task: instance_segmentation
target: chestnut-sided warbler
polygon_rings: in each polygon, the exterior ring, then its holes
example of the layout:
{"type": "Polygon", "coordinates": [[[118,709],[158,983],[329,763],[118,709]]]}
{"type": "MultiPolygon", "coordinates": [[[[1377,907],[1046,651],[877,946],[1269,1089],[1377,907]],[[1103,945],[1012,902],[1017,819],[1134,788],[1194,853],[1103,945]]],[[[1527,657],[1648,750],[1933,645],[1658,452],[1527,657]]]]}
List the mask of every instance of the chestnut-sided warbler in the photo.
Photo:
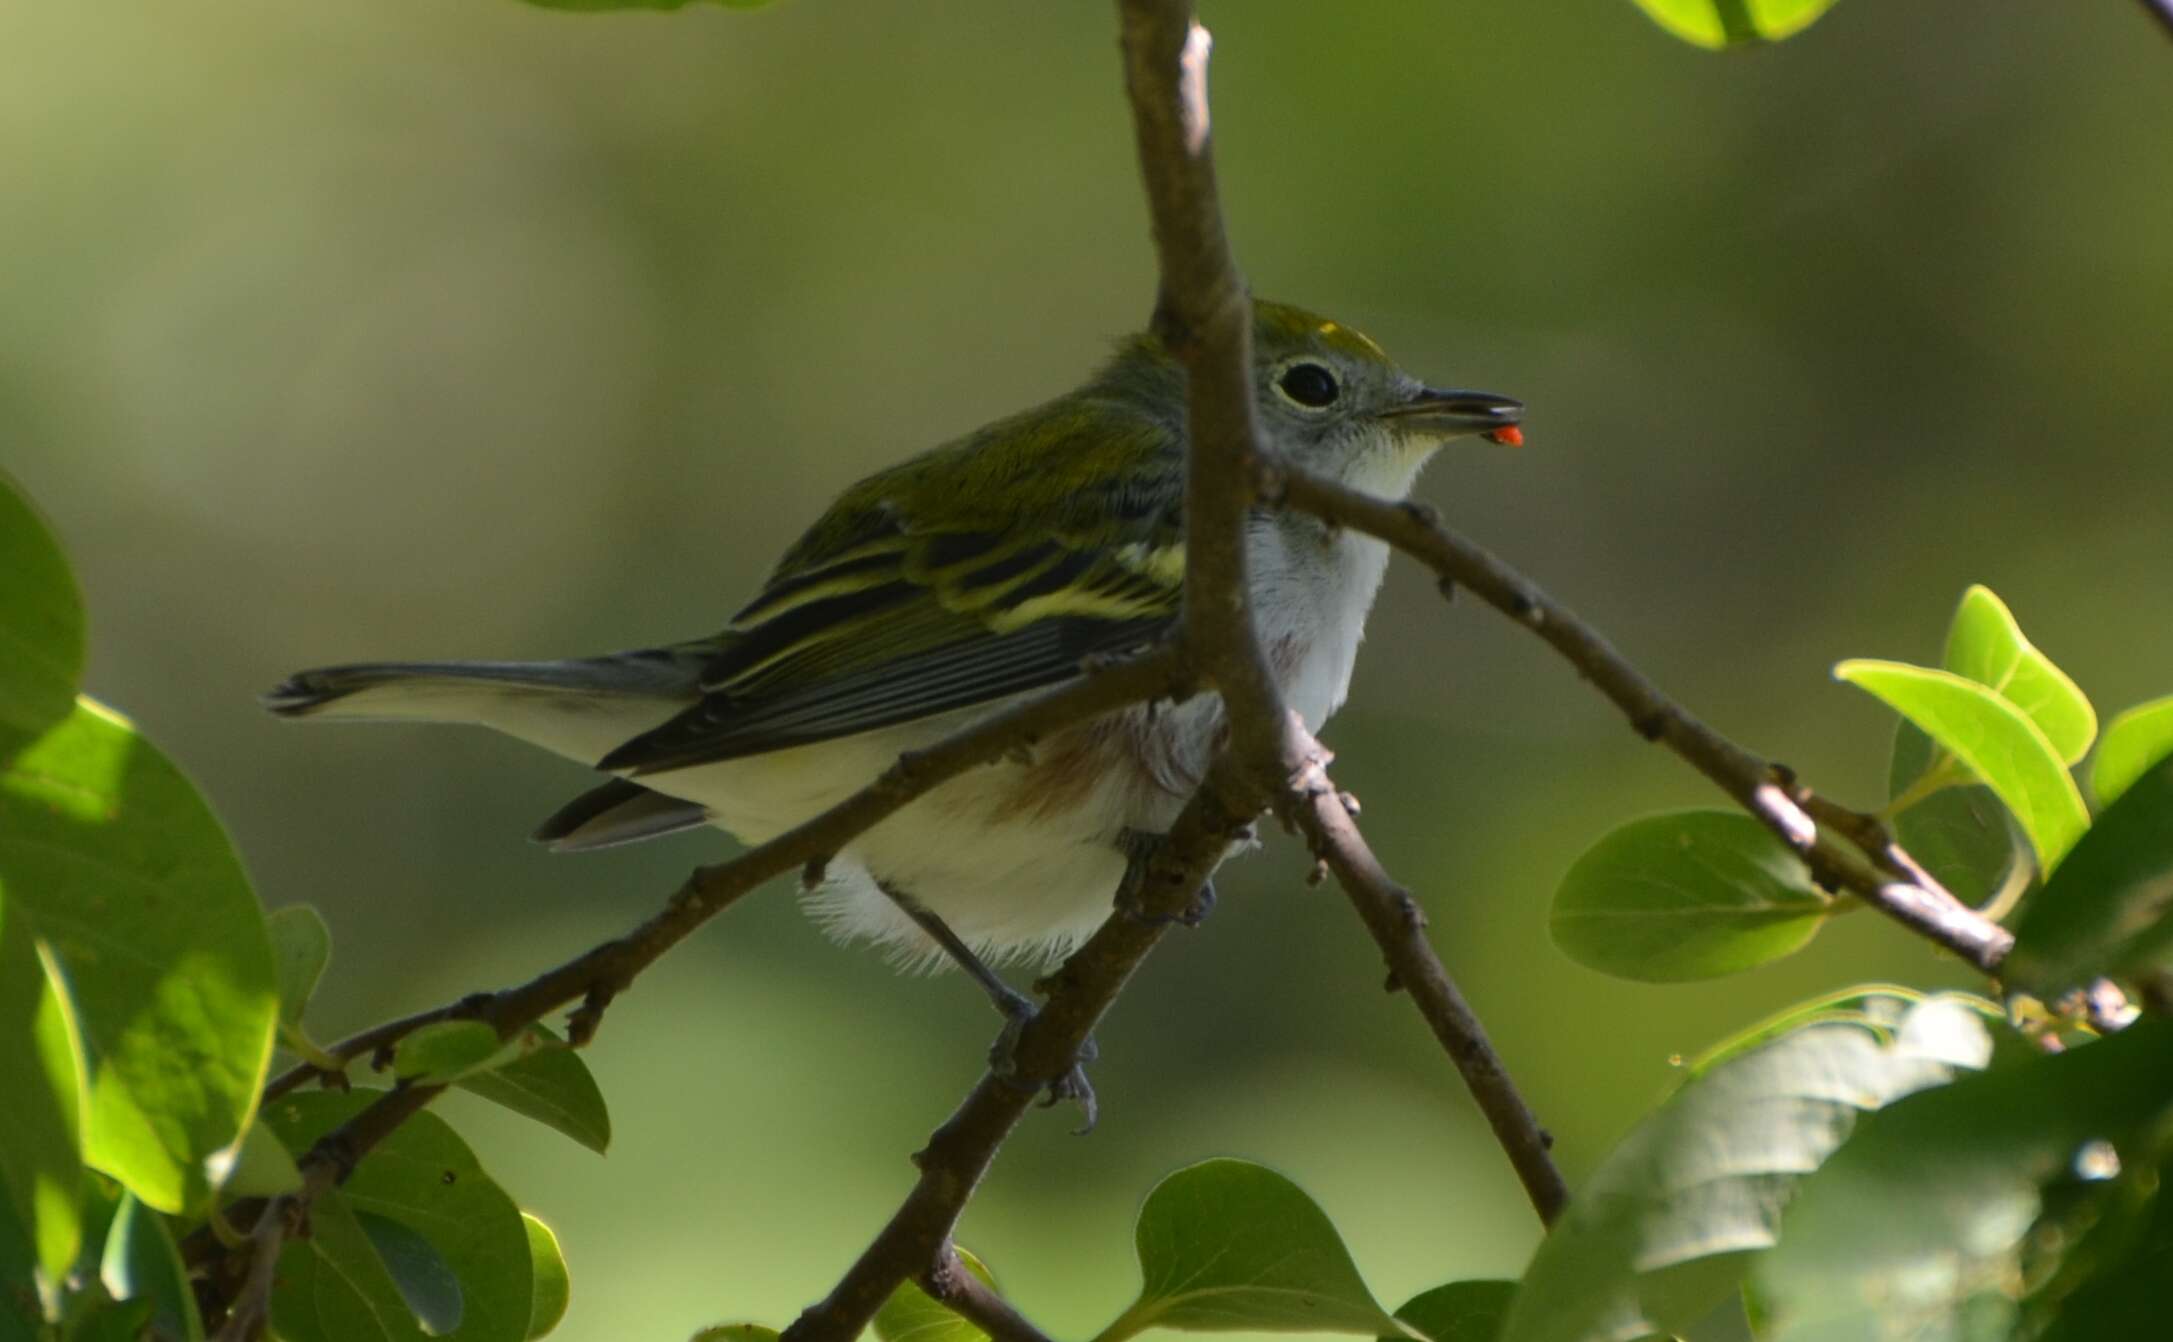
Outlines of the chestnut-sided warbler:
{"type": "MultiPolygon", "coordinates": [[[[641,650],[560,661],[368,663],[299,672],[264,697],[279,716],[468,722],[486,725],[614,776],[553,815],[535,836],[560,851],[600,848],[712,823],[750,844],[768,839],[869,784],[893,760],[1023,695],[1079,675],[1083,657],[1142,646],[1173,624],[1182,591],[1186,376],[1173,355],[1152,334],[1131,336],[1083,387],[855,483],[785,554],[764,586],[719,635],[641,650]]],[[[933,963],[936,953],[1054,957],[1077,945],[1109,912],[1134,835],[1164,832],[1204,773],[1219,730],[1220,702],[1202,694],[1174,709],[1122,709],[1045,739],[1031,754],[955,777],[860,836],[833,860],[810,908],[829,931],[933,963]]],[[[1485,432],[1513,442],[1521,404],[1489,393],[1430,389],[1398,369],[1374,342],[1352,329],[1282,304],[1255,304],[1256,393],[1266,445],[1300,466],[1383,496],[1405,497],[1426,459],[1449,438],[1485,432]]],[[[1267,659],[1288,703],[1315,730],[1344,700],[1362,630],[1388,561],[1381,542],[1300,515],[1258,510],[1246,530],[1255,616],[1267,659]]]]}

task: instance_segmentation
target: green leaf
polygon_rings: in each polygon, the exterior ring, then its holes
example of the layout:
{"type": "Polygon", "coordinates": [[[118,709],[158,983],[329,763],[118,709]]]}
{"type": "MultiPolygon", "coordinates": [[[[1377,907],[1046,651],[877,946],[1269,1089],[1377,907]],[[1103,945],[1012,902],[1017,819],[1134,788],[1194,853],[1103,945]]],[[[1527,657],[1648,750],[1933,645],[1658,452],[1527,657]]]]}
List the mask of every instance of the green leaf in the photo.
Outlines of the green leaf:
{"type": "MultiPolygon", "coordinates": [[[[910,1279],[901,1283],[876,1314],[872,1326],[880,1342],[981,1342],[988,1334],[934,1299],[910,1279]]],[[[979,1258],[962,1248],[956,1248],[955,1252],[968,1270],[985,1284],[994,1287],[994,1277],[979,1258]]]]}
{"type": "Polygon", "coordinates": [[[582,1059],[548,1028],[533,1025],[520,1043],[527,1051],[513,1061],[491,1071],[469,1074],[459,1081],[460,1087],[555,1129],[599,1154],[606,1152],[612,1134],[609,1113],[600,1089],[582,1059]]]}
{"type": "Polygon", "coordinates": [[[1859,686],[1907,717],[1982,779],[2014,814],[2034,848],[2041,868],[2050,874],[2090,824],[2086,806],[2060,758],[2042,732],[2023,712],[1980,684],[1952,673],[1893,662],[1863,659],[1841,662],[1834,670],[1836,678],[1859,686]]]}
{"type": "Polygon", "coordinates": [[[270,946],[258,904],[227,837],[192,785],[124,720],[85,700],[71,714],[0,770],[0,890],[13,920],[19,911],[57,966],[90,1064],[85,1146],[87,1162],[112,1174],[153,1207],[174,1214],[199,1205],[211,1187],[207,1161],[237,1140],[246,1125],[269,1060],[278,1002],[270,946]]]}
{"type": "Polygon", "coordinates": [[[2173,754],[2173,695],[2138,705],[2120,713],[2104,731],[2093,767],[2092,786],[2101,806],[2110,806],[2151,766],[2173,754]]]}
{"type": "Polygon", "coordinates": [[[2120,976],[2173,962],[2173,758],[2166,759],[2140,777],[2098,819],[2027,910],[2002,973],[2008,982],[2049,999],[2100,976],[2120,976]]]}
{"type": "MultiPolygon", "coordinates": [[[[1889,1045],[1909,1013],[1926,998],[1922,991],[1898,985],[1868,984],[1837,991],[1791,1005],[1708,1048],[1684,1064],[1688,1078],[1700,1077],[1720,1064],[1804,1027],[1821,1023],[1853,1024],[1871,1032],[1882,1046],[1889,1045]]],[[[1953,995],[1983,1011],[1987,1007],[1994,1018],[2001,1016],[1997,1006],[1979,999],[1953,995]]]]}
{"type": "Polygon", "coordinates": [[[78,588],[55,537],[39,513],[5,474],[0,472],[0,757],[71,714],[83,665],[84,619],[78,588]]]}
{"type": "MultiPolygon", "coordinates": [[[[525,1342],[533,1313],[534,1274],[527,1230],[516,1205],[481,1168],[472,1152],[445,1121],[427,1110],[412,1116],[367,1155],[343,1187],[344,1198],[354,1211],[390,1219],[422,1235],[459,1280],[464,1306],[459,1335],[463,1342],[525,1342]]],[[[303,1150],[386,1093],[359,1089],[350,1093],[310,1092],[287,1095],[266,1108],[265,1121],[290,1149],[303,1150]]]]}
{"type": "MultiPolygon", "coordinates": [[[[1518,1283],[1506,1280],[1469,1280],[1445,1284],[1414,1297],[1395,1312],[1394,1316],[1433,1342],[1496,1342],[1507,1320],[1518,1283]]],[[[1383,1342],[1401,1342],[1394,1338],[1386,1338],[1383,1342]]]]}
{"type": "Polygon", "coordinates": [[[1282,1175],[1247,1161],[1226,1158],[1204,1161],[1171,1174],[1150,1191],[1140,1211],[1135,1234],[1144,1283],[1139,1299],[1099,1335],[1098,1342],[1116,1342],[1153,1326],[1195,1331],[1253,1330],[1357,1333],[1369,1336],[1400,1333],[1400,1325],[1372,1298],[1329,1218],[1303,1191],[1282,1175]]]}
{"type": "Polygon", "coordinates": [[[230,1166],[217,1181],[221,1194],[232,1197],[266,1197],[294,1191],[302,1186],[302,1178],[292,1155],[274,1134],[260,1120],[252,1122],[234,1151],[230,1166]]]}
{"type": "Polygon", "coordinates": [[[392,1277],[403,1299],[426,1333],[443,1337],[459,1329],[466,1305],[460,1283],[446,1261],[422,1235],[399,1221],[358,1210],[354,1217],[392,1277]]]}
{"type": "Polygon", "coordinates": [[[1980,1067],[1990,1054],[1991,1042],[1975,1009],[1935,997],[1913,1008],[1890,1039],[1854,1024],[1821,1021],[1728,1060],[1687,1084],[1638,1125],[1590,1176],[1533,1259],[1513,1302],[1501,1342],[1612,1342],[1689,1327],[1738,1288],[1749,1252],[1772,1246],[1782,1212],[1801,1177],[1817,1167],[1845,1140],[1859,1113],[1947,1080],[1955,1069],[1980,1067]]]}
{"type": "Polygon", "coordinates": [[[2095,711],[2079,687],[2025,637],[2007,606],[1988,588],[1976,584],[1966,591],[1950,626],[1944,658],[1945,669],[1988,687],[2019,709],[2035,723],[2065,765],[2079,762],[2087,752],[2098,731],[2095,711]]]}
{"type": "Polygon", "coordinates": [[[527,1336],[530,1340],[544,1337],[553,1331],[562,1319],[570,1301],[570,1275],[555,1231],[539,1217],[524,1210],[521,1215],[528,1238],[534,1276],[530,1320],[527,1336]]]}
{"type": "Polygon", "coordinates": [[[80,1114],[86,1082],[82,1049],[64,997],[57,991],[25,916],[0,889],[0,1097],[0,1188],[34,1245],[36,1261],[48,1285],[63,1281],[76,1259],[83,1236],[80,1196],[84,1176],[80,1114]]]}
{"type": "Polygon", "coordinates": [[[487,1068],[500,1054],[513,1055],[494,1027],[476,1020],[448,1020],[425,1025],[400,1040],[395,1047],[393,1069],[398,1079],[446,1085],[472,1072],[487,1068]]]}
{"type": "Polygon", "coordinates": [[[283,1342],[422,1342],[427,1337],[344,1194],[332,1189],[312,1201],[309,1237],[287,1240],[281,1252],[270,1300],[271,1331],[283,1342]]]}
{"type": "Polygon", "coordinates": [[[306,904],[284,906],[267,914],[265,920],[273,952],[280,1007],[280,1022],[289,1026],[298,1026],[327,966],[330,952],[330,932],[319,911],[306,904]]]}
{"type": "Polygon", "coordinates": [[[1656,24],[1686,42],[1711,49],[1782,40],[1807,27],[1831,7],[1835,0],[1632,0],[1656,24]]]}
{"type": "Polygon", "coordinates": [[[179,1337],[188,1342],[202,1342],[203,1331],[188,1271],[164,1221],[132,1195],[123,1192],[106,1227],[98,1277],[108,1294],[118,1301],[145,1300],[150,1306],[149,1319],[158,1326],[154,1335],[161,1338],[179,1337]]]}
{"type": "Polygon", "coordinates": [[[1762,1259],[1756,1273],[1770,1338],[1963,1337],[1972,1318],[2011,1316],[2027,1246],[2049,1247],[2032,1232],[2051,1190],[2096,1181],[2145,1153],[2149,1131],[2173,1107],[2173,1020],[2146,1019],[2117,1034],[2057,1055],[2043,1055],[1901,1101],[1873,1117],[1803,1188],[1783,1220],[1779,1248],[1762,1259]]]}
{"type": "Polygon", "coordinates": [[[1653,982],[1686,981],[1737,972],[1792,953],[1811,939],[1832,907],[1832,898],[1817,888],[1801,860],[1754,819],[1736,812],[1694,809],[1636,820],[1606,835],[1575,862],[1556,892],[1549,925],[1556,944],[1580,964],[1622,977],[1653,982]]]}
{"type": "Polygon", "coordinates": [[[1920,796],[1893,814],[1893,828],[1900,844],[1948,890],[1975,907],[1992,903],[2015,882],[2026,884],[2035,873],[2026,840],[2016,830],[2005,807],[1987,787],[1968,781],[1967,771],[1934,745],[1922,730],[1906,719],[1898,721],[1889,774],[1889,797],[1899,799],[1928,787],[1925,776],[1937,768],[1939,777],[1957,780],[1920,796]]]}

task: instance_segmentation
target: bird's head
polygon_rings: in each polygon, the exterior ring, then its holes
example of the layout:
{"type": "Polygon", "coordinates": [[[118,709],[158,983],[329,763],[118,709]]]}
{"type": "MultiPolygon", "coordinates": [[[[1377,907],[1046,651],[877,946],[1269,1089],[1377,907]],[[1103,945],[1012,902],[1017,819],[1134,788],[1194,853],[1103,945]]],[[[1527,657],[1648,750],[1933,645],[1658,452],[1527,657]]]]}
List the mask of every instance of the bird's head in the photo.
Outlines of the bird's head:
{"type": "MultiPolygon", "coordinates": [[[[1521,402],[1489,392],[1432,387],[1399,368],[1375,341],[1353,328],[1286,304],[1256,299],[1252,347],[1260,430],[1267,445],[1300,466],[1379,492],[1401,497],[1431,453],[1453,438],[1480,435],[1511,444],[1520,442],[1521,402]]],[[[1128,343],[1104,377],[1117,387],[1152,400],[1177,423],[1183,423],[1183,375],[1173,356],[1149,335],[1128,343]]]]}

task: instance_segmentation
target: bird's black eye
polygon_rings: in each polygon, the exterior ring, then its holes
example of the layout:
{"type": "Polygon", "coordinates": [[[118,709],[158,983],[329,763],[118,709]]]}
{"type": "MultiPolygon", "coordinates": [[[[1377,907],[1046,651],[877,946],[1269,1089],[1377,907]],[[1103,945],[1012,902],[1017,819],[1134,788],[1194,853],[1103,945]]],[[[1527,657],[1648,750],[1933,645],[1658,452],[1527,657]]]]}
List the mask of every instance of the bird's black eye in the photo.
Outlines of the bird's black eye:
{"type": "Polygon", "coordinates": [[[1302,362],[1293,365],[1284,371],[1278,383],[1280,390],[1295,403],[1301,406],[1314,409],[1324,408],[1336,401],[1340,390],[1336,379],[1328,369],[1316,363],[1302,362]]]}

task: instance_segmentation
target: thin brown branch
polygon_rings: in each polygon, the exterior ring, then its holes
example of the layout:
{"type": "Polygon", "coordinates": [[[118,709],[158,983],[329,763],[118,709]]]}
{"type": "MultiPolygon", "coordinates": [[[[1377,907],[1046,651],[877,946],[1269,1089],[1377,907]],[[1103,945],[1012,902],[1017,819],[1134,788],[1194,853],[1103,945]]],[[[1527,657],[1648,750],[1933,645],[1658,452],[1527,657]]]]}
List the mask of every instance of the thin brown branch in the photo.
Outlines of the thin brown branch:
{"type": "MultiPolygon", "coordinates": [[[[1229,807],[1221,798],[1234,769],[1225,754],[1144,867],[1137,891],[1043,984],[1049,995],[1039,1014],[1020,1032],[1016,1052],[1017,1075],[1032,1078],[1059,1076],[1071,1066],[1094,1027],[1150,950],[1182,915],[1230,847],[1248,830],[1251,817],[1229,807]]],[[[1033,1100],[1031,1089],[989,1072],[915,1156],[921,1175],[896,1212],[831,1291],[784,1331],[784,1342],[852,1342],[900,1281],[931,1271],[947,1248],[956,1221],[1002,1144],[1033,1100]]]]}
{"type": "Polygon", "coordinates": [[[1285,465],[1263,467],[1260,493],[1266,499],[1378,537],[1429,565],[1447,583],[1467,589],[1542,638],[1623,712],[1639,735],[1664,745],[1710,779],[1802,856],[1816,879],[1829,888],[1848,890],[1913,931],[1960,956],[1987,975],[1994,975],[2013,943],[2012,935],[1954,898],[1888,842],[1867,852],[1833,820],[1839,809],[1816,803],[1828,823],[1817,823],[1805,804],[1812,796],[1787,773],[1716,732],[1658,689],[1595,630],[1495,556],[1446,528],[1429,506],[1379,499],[1285,465]]]}
{"type": "Polygon", "coordinates": [[[1281,700],[1253,630],[1244,527],[1253,502],[1250,464],[1260,455],[1250,347],[1252,311],[1249,294],[1227,243],[1215,177],[1207,88],[1210,35],[1195,19],[1190,0],[1119,0],[1121,42],[1138,154],[1161,277],[1152,330],[1187,370],[1188,461],[1184,509],[1187,549],[1184,601],[1186,645],[1223,698],[1248,797],[1264,808],[1272,797],[1256,780],[1274,779],[1284,759],[1281,700]]]}
{"type": "Polygon", "coordinates": [[[969,1270],[954,1249],[946,1246],[937,1263],[919,1275],[918,1282],[928,1295],[986,1333],[995,1342],[1051,1342],[1050,1338],[1039,1330],[996,1291],[969,1270]]]}
{"type": "Polygon", "coordinates": [[[1294,817],[1316,858],[1331,870],[1387,958],[1393,987],[1405,990],[1453,1061],[1515,1171],[1541,1221],[1551,1227],[1569,1203],[1568,1187],[1549,1155],[1551,1141],[1518,1091],[1477,1017],[1424,935],[1428,920],[1418,900],[1387,873],[1353,820],[1351,800],[1334,786],[1324,769],[1329,756],[1315,744],[1294,789],[1303,800],[1294,817]]]}

